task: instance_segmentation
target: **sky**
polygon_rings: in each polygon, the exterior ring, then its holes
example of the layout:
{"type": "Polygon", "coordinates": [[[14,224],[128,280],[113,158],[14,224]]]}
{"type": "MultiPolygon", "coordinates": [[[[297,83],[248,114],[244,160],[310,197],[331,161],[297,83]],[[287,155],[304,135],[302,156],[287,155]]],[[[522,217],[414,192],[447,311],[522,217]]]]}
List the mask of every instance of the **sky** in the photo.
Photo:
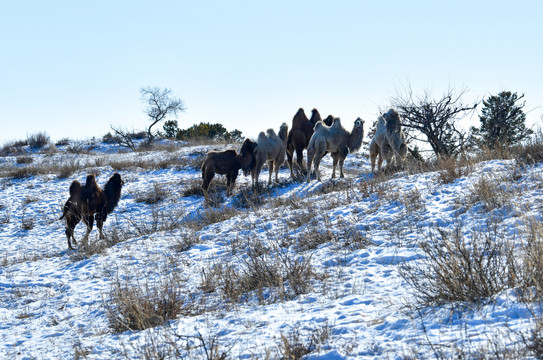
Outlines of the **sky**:
{"type": "MultiPolygon", "coordinates": [[[[297,108],[303,107],[309,117],[312,108],[317,108],[323,118],[329,114],[340,117],[347,129],[358,116],[366,121],[366,130],[382,110],[389,108],[391,99],[411,87],[416,95],[428,91],[437,99],[449,89],[467,90],[462,99],[467,105],[505,90],[525,94],[527,123],[534,126],[542,123],[543,105],[543,1],[341,1],[141,1],[0,1],[0,144],[21,139],[38,132],[45,132],[54,140],[100,138],[114,127],[130,131],[145,130],[150,123],[144,112],[140,89],[147,86],[171,89],[174,96],[182,99],[187,109],[176,117],[181,129],[202,122],[221,123],[229,130],[240,129],[245,136],[252,137],[271,127],[277,130],[283,121],[290,125],[297,108]]],[[[467,120],[478,126],[478,117],[467,120]]]]}

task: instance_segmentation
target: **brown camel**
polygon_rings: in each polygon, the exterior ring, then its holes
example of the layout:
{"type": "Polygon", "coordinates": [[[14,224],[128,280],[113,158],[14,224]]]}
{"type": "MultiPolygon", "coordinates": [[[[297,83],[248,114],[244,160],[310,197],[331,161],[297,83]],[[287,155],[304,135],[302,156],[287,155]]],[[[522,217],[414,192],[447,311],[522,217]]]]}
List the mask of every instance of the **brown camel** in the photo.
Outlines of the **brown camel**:
{"type": "Polygon", "coordinates": [[[74,231],[75,227],[82,219],[87,226],[87,232],[82,241],[86,242],[93,227],[95,218],[99,233],[100,239],[104,239],[103,232],[103,223],[107,220],[107,215],[111,213],[118,204],[121,194],[121,188],[125,184],[118,173],[114,173],[105,185],[103,191],[96,182],[95,175],[87,175],[86,182],[83,186],[75,179],[70,186],[70,197],[64,206],[63,213],[60,219],[65,219],[66,223],[66,233],[69,249],[73,249],[71,242],[77,243],[74,236],[74,231]]]}
{"type": "Polygon", "coordinates": [[[306,116],[304,111],[301,107],[295,115],[292,122],[292,126],[288,134],[287,141],[287,150],[286,148],[287,161],[289,166],[291,177],[295,178],[293,170],[293,160],[294,152],[296,152],[297,162],[299,168],[302,172],[304,171],[303,160],[303,150],[306,149],[313,134],[315,124],[322,119],[317,109],[312,109],[312,115],[310,121],[306,116]]]}
{"type": "Polygon", "coordinates": [[[226,175],[227,181],[227,196],[231,195],[237,177],[240,169],[244,170],[244,175],[247,176],[254,166],[255,160],[255,153],[256,143],[247,138],[243,143],[239,155],[235,150],[231,149],[223,151],[209,151],[201,167],[203,183],[202,182],[202,187],[205,197],[207,197],[210,184],[215,174],[226,175]]]}

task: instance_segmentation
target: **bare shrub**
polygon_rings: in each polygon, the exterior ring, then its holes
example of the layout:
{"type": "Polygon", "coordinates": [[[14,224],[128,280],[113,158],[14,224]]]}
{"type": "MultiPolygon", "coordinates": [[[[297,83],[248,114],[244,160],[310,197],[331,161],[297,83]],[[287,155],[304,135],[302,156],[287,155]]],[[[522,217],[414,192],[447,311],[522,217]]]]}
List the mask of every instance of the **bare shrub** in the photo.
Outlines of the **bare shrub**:
{"type": "Polygon", "coordinates": [[[4,156],[13,155],[20,155],[25,154],[24,147],[25,146],[29,143],[25,140],[20,140],[18,141],[14,141],[6,143],[3,145],[1,150],[0,151],[0,155],[4,156]]]}
{"type": "Polygon", "coordinates": [[[307,293],[312,287],[312,281],[316,276],[311,263],[311,256],[299,256],[289,252],[283,248],[275,246],[269,249],[263,249],[260,243],[249,243],[247,253],[242,259],[242,263],[238,266],[220,264],[214,264],[208,269],[202,269],[202,278],[201,289],[208,292],[219,291],[224,298],[234,303],[248,301],[254,296],[258,297],[259,303],[272,303],[292,299],[301,294],[307,293]]]}
{"type": "Polygon", "coordinates": [[[522,252],[520,256],[520,276],[522,284],[519,290],[520,298],[525,301],[540,301],[543,297],[543,225],[538,221],[529,221],[525,226],[519,229],[527,236],[522,247],[522,252]]]}
{"type": "Polygon", "coordinates": [[[401,196],[400,202],[404,205],[405,209],[408,214],[412,215],[418,212],[424,211],[426,209],[425,205],[424,200],[420,192],[416,187],[414,189],[403,192],[401,196]]]}
{"type": "Polygon", "coordinates": [[[188,185],[184,190],[183,193],[183,197],[198,196],[204,196],[203,191],[201,185],[201,181],[191,181],[188,185]]]}
{"type": "Polygon", "coordinates": [[[40,149],[49,144],[50,142],[50,137],[44,132],[40,132],[33,134],[29,135],[27,140],[30,147],[30,148],[35,149],[40,149]]]}
{"type": "Polygon", "coordinates": [[[31,156],[25,155],[21,155],[17,157],[16,162],[18,164],[31,164],[33,161],[33,157],[31,156]]]}
{"type": "Polygon", "coordinates": [[[188,233],[182,232],[178,238],[177,236],[174,242],[173,247],[177,252],[184,252],[189,250],[195,245],[200,243],[201,241],[194,231],[192,231],[188,233]]]}
{"type": "Polygon", "coordinates": [[[438,172],[438,182],[441,184],[449,184],[454,182],[458,178],[467,176],[470,172],[469,167],[465,166],[466,162],[462,161],[458,161],[456,157],[439,157],[433,165],[438,172]]]}
{"type": "Polygon", "coordinates": [[[110,296],[109,300],[106,304],[108,315],[110,328],[116,332],[122,332],[128,330],[134,331],[141,330],[160,325],[169,320],[174,319],[181,314],[190,314],[191,312],[187,310],[186,299],[183,295],[182,290],[184,285],[179,279],[169,278],[163,278],[152,284],[147,283],[142,285],[136,284],[131,284],[131,280],[128,276],[123,279],[117,278],[111,286],[110,296]]]}
{"type": "Polygon", "coordinates": [[[538,163],[543,161],[543,133],[539,131],[528,141],[522,145],[512,148],[513,156],[517,163],[521,166],[529,165],[538,163]]]}
{"type": "Polygon", "coordinates": [[[473,182],[469,198],[470,203],[474,204],[480,202],[484,204],[486,212],[509,204],[512,195],[512,191],[506,187],[506,182],[502,179],[496,178],[492,179],[482,175],[474,184],[473,182]]]}
{"type": "Polygon", "coordinates": [[[466,239],[459,228],[452,232],[447,232],[441,229],[437,229],[437,233],[428,234],[429,240],[420,244],[423,253],[417,261],[408,263],[402,266],[400,273],[407,283],[412,286],[415,295],[421,303],[426,305],[458,302],[481,303],[503,290],[514,286],[518,271],[515,261],[513,244],[505,237],[490,229],[486,232],[473,231],[470,239],[466,239]]]}
{"type": "Polygon", "coordinates": [[[382,176],[378,176],[369,180],[364,180],[358,183],[357,186],[358,194],[364,198],[375,197],[373,196],[381,197],[385,196],[390,191],[388,191],[390,187],[388,183],[383,180],[387,180],[382,176]]]}
{"type": "Polygon", "coordinates": [[[157,204],[167,198],[168,192],[164,188],[164,186],[158,183],[154,183],[152,189],[142,194],[137,194],[135,197],[135,201],[139,203],[145,203],[151,205],[157,204]]]}
{"type": "Polygon", "coordinates": [[[60,179],[65,179],[71,176],[77,171],[81,169],[82,169],[82,167],[78,160],[73,160],[69,162],[70,163],[60,165],[57,171],[57,178],[60,179]]]}
{"type": "Polygon", "coordinates": [[[143,219],[142,218],[136,219],[128,218],[128,220],[135,232],[139,236],[147,236],[158,232],[175,230],[182,226],[181,218],[185,215],[184,212],[171,212],[153,207],[151,210],[151,216],[143,219]]]}
{"type": "Polygon", "coordinates": [[[35,221],[33,217],[28,217],[26,214],[26,207],[24,207],[22,212],[21,219],[21,226],[22,230],[27,231],[28,231],[34,228],[34,221],[35,221]]]}
{"type": "Polygon", "coordinates": [[[200,230],[209,225],[225,221],[230,219],[235,216],[239,214],[238,210],[231,208],[224,207],[216,209],[214,208],[208,208],[193,215],[185,218],[182,222],[181,225],[196,231],[200,230]]]}
{"type": "Polygon", "coordinates": [[[298,360],[304,358],[304,356],[316,351],[320,350],[330,337],[331,331],[327,323],[322,328],[309,332],[304,339],[298,328],[294,328],[287,334],[280,334],[280,342],[278,345],[278,354],[280,359],[291,360],[298,360]]]}
{"type": "Polygon", "coordinates": [[[543,359],[543,318],[539,315],[534,314],[533,318],[533,325],[528,334],[521,334],[522,341],[526,347],[526,350],[533,356],[538,359],[543,359]]]}
{"type": "Polygon", "coordinates": [[[245,209],[252,209],[256,208],[260,206],[264,203],[262,196],[264,194],[270,194],[269,189],[263,186],[257,185],[259,186],[248,188],[241,188],[238,194],[233,197],[233,205],[238,208],[245,209]]]}

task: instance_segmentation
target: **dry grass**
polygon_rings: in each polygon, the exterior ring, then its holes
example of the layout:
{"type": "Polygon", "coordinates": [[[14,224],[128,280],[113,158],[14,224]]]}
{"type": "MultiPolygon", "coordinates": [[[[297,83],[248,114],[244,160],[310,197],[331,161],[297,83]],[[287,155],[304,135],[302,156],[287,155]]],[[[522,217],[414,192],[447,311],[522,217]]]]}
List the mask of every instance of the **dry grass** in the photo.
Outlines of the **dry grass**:
{"type": "Polygon", "coordinates": [[[279,359],[290,360],[297,360],[302,359],[307,355],[313,352],[320,351],[331,336],[331,331],[327,323],[323,327],[307,333],[303,338],[300,329],[294,328],[286,335],[282,333],[280,336],[280,341],[278,345],[278,351],[279,359]]]}
{"type": "Polygon", "coordinates": [[[232,208],[228,208],[207,208],[206,210],[198,212],[197,214],[190,216],[186,218],[182,221],[181,225],[192,230],[196,231],[200,230],[209,225],[225,221],[230,219],[240,214],[238,210],[232,208]]]}
{"type": "Polygon", "coordinates": [[[483,203],[486,211],[491,211],[500,208],[509,204],[514,192],[504,179],[496,178],[492,178],[485,176],[480,176],[477,181],[472,184],[471,190],[468,196],[468,200],[469,204],[483,203]]]}
{"type": "Polygon", "coordinates": [[[306,293],[312,289],[312,281],[317,276],[311,264],[311,256],[302,256],[298,255],[278,246],[270,248],[264,247],[260,242],[249,242],[244,256],[240,255],[242,263],[237,266],[217,263],[202,271],[201,289],[206,292],[218,292],[227,300],[233,303],[246,302],[257,297],[259,304],[267,304],[292,299],[301,294],[306,293]]]}
{"type": "Polygon", "coordinates": [[[134,195],[134,200],[138,203],[144,203],[149,205],[153,205],[163,201],[167,198],[168,194],[166,190],[164,185],[159,183],[154,183],[150,190],[142,193],[138,193],[134,195]]]}
{"type": "Polygon", "coordinates": [[[137,219],[131,218],[127,219],[130,224],[133,230],[130,230],[138,236],[147,236],[159,232],[175,230],[180,228],[184,223],[183,218],[186,214],[183,212],[173,212],[163,209],[159,209],[153,206],[151,209],[151,216],[147,218],[141,218],[137,219]]]}
{"type": "Polygon", "coordinates": [[[146,283],[142,285],[135,283],[130,277],[118,278],[112,283],[109,297],[109,301],[105,304],[108,314],[110,328],[115,332],[136,331],[158,326],[171,319],[175,319],[178,315],[193,316],[201,312],[191,295],[184,294],[185,282],[177,277],[161,277],[153,283],[146,283]]]}
{"type": "Polygon", "coordinates": [[[413,289],[415,295],[423,305],[453,304],[461,302],[474,303],[483,303],[493,296],[504,290],[515,286],[518,272],[515,260],[515,246],[504,236],[490,229],[485,232],[473,231],[470,239],[461,233],[462,229],[458,228],[451,233],[437,228],[435,233],[428,234],[429,240],[421,243],[422,254],[418,261],[405,264],[401,270],[401,275],[413,289]]]}

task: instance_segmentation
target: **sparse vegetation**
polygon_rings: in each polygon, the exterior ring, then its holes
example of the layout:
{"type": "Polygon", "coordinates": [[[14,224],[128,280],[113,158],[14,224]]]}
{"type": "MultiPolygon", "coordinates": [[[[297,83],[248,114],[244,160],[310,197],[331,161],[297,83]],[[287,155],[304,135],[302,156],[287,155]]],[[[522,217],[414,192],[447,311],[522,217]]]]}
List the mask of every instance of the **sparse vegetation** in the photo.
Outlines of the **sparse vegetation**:
{"type": "Polygon", "coordinates": [[[31,149],[40,149],[44,147],[49,144],[50,144],[50,137],[44,132],[40,132],[33,134],[29,135],[27,140],[28,144],[31,149]]]}

